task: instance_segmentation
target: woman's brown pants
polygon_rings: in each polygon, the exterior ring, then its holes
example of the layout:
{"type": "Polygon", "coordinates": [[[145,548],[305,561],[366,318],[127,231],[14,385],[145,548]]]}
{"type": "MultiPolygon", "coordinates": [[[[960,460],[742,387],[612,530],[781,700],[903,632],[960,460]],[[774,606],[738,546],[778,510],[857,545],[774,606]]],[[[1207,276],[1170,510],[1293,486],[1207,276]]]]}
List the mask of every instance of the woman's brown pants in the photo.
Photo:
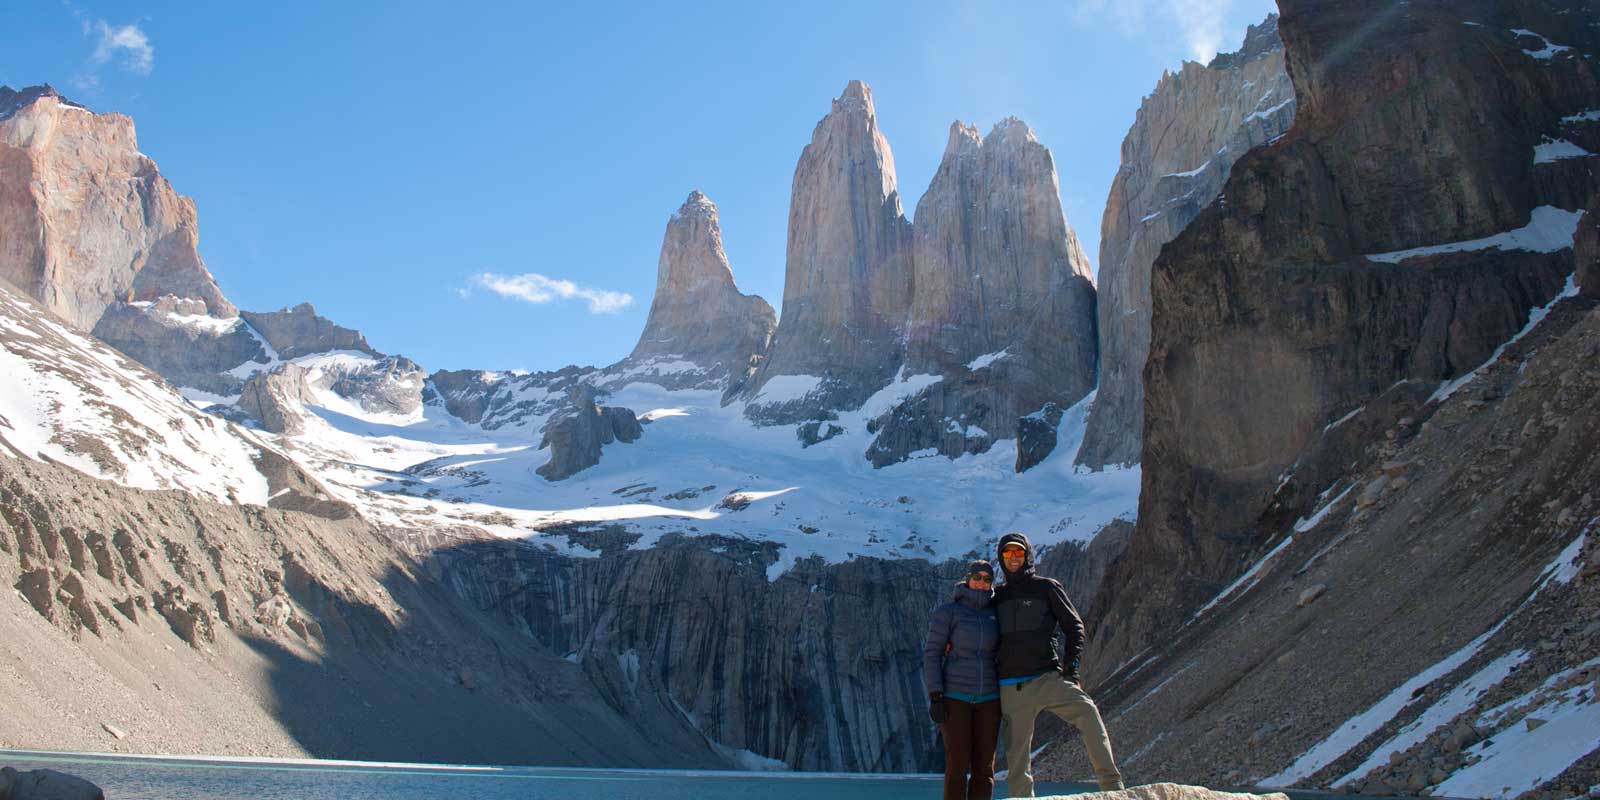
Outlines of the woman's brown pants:
{"type": "Polygon", "coordinates": [[[994,759],[1000,724],[1001,705],[998,699],[975,704],[947,698],[948,718],[941,725],[945,750],[944,800],[991,800],[994,786],[994,759]]]}

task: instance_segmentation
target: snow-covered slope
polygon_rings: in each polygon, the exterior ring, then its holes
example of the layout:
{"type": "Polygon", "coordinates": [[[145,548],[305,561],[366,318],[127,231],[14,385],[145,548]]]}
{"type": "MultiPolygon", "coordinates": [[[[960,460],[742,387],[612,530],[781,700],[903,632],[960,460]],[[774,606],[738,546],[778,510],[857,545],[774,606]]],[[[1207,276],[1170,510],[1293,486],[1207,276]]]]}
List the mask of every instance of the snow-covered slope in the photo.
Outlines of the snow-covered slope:
{"type": "Polygon", "coordinates": [[[29,296],[0,281],[0,375],[4,376],[5,391],[0,391],[0,439],[9,454],[63,463],[90,475],[139,489],[180,489],[226,502],[266,505],[269,501],[269,481],[256,466],[263,450],[253,433],[225,420],[201,412],[153,373],[92,337],[70,330],[29,296]]]}
{"type": "MultiPolygon", "coordinates": [[[[522,375],[490,373],[478,378],[498,395],[492,409],[517,409],[468,423],[450,414],[438,395],[413,417],[371,413],[330,391],[316,391],[299,434],[265,435],[319,477],[328,489],[376,520],[406,528],[467,523],[504,537],[537,539],[544,530],[617,523],[641,535],[633,547],[649,547],[666,533],[716,534],[776,542],[784,549],[768,573],[775,578],[797,559],[815,554],[832,563],[858,556],[939,560],[984,551],[1005,530],[1022,530],[1044,543],[1068,540],[1086,541],[1111,519],[1131,517],[1137,505],[1138,470],[1076,471],[1072,463],[1090,398],[1064,415],[1058,435],[1062,444],[1039,468],[1015,474],[1015,442],[1003,439],[987,452],[952,460],[933,454],[877,470],[861,455],[872,438],[866,425],[903,396],[925,387],[932,376],[906,376],[832,424],[844,432],[806,448],[793,426],[759,427],[749,421],[740,402],[723,407],[720,390],[669,390],[630,371],[522,375]],[[542,427],[565,397],[565,383],[574,378],[605,387],[604,405],[630,408],[646,425],[640,441],[607,445],[600,463],[564,481],[550,482],[534,473],[552,454],[537,447],[542,427]]],[[[551,537],[552,546],[567,547],[565,538],[551,537]]],[[[340,354],[341,362],[367,355],[340,354]]]]}

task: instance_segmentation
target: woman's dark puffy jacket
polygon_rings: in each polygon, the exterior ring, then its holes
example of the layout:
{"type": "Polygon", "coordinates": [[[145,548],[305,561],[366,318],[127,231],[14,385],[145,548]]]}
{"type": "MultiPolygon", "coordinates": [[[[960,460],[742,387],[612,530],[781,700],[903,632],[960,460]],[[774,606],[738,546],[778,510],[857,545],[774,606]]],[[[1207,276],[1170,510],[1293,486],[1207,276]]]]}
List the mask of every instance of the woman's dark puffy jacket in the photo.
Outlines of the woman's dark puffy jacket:
{"type": "Polygon", "coordinates": [[[999,635],[995,612],[991,605],[992,592],[976,590],[958,583],[951,602],[941,605],[933,612],[924,653],[923,666],[925,688],[930,694],[936,692],[982,695],[999,691],[995,669],[995,656],[999,635]]]}

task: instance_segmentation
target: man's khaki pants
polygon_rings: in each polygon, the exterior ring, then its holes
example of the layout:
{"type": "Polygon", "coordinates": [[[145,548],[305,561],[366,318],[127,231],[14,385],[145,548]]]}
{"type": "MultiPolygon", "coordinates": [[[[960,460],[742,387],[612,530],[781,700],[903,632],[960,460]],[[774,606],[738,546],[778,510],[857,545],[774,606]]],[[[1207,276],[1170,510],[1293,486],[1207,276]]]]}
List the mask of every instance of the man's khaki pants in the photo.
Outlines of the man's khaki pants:
{"type": "Polygon", "coordinates": [[[1075,684],[1053,672],[1020,684],[1001,686],[1002,725],[1006,747],[1008,793],[1012,797],[1032,797],[1034,784],[1031,772],[1031,750],[1036,718],[1041,711],[1050,711],[1075,727],[1080,731],[1100,789],[1107,790],[1123,788],[1122,778],[1115,764],[1108,736],[1097,707],[1089,696],[1075,684]]]}

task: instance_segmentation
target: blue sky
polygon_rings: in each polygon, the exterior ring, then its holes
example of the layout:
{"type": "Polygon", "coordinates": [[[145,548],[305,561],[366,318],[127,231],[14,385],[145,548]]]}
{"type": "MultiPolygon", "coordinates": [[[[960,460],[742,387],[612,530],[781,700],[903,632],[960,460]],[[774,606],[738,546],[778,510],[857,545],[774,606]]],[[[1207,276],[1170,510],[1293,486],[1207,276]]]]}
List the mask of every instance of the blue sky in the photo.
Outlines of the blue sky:
{"type": "Polygon", "coordinates": [[[727,248],[738,284],[781,308],[788,197],[795,160],[832,99],[853,77],[868,81],[895,158],[903,202],[910,214],[935,171],[953,119],[974,122],[985,132],[1004,115],[1021,116],[1054,153],[1067,218],[1097,263],[1100,218],[1127,127],[1164,69],[1238,47],[1245,27],[1275,9],[1271,0],[1067,0],[1063,2],[807,4],[478,5],[459,11],[434,3],[262,5],[118,2],[31,2],[8,13],[8,47],[0,53],[0,82],[16,87],[46,82],[98,111],[126,112],[136,121],[141,148],[199,209],[202,255],[229,297],[244,309],[268,310],[307,300],[338,323],[361,329],[378,350],[408,355],[429,368],[544,368],[613,362],[631,350],[649,308],[661,238],[669,214],[697,187],[718,204],[727,248]],[[485,274],[526,277],[503,295],[473,277],[485,274]]]}

